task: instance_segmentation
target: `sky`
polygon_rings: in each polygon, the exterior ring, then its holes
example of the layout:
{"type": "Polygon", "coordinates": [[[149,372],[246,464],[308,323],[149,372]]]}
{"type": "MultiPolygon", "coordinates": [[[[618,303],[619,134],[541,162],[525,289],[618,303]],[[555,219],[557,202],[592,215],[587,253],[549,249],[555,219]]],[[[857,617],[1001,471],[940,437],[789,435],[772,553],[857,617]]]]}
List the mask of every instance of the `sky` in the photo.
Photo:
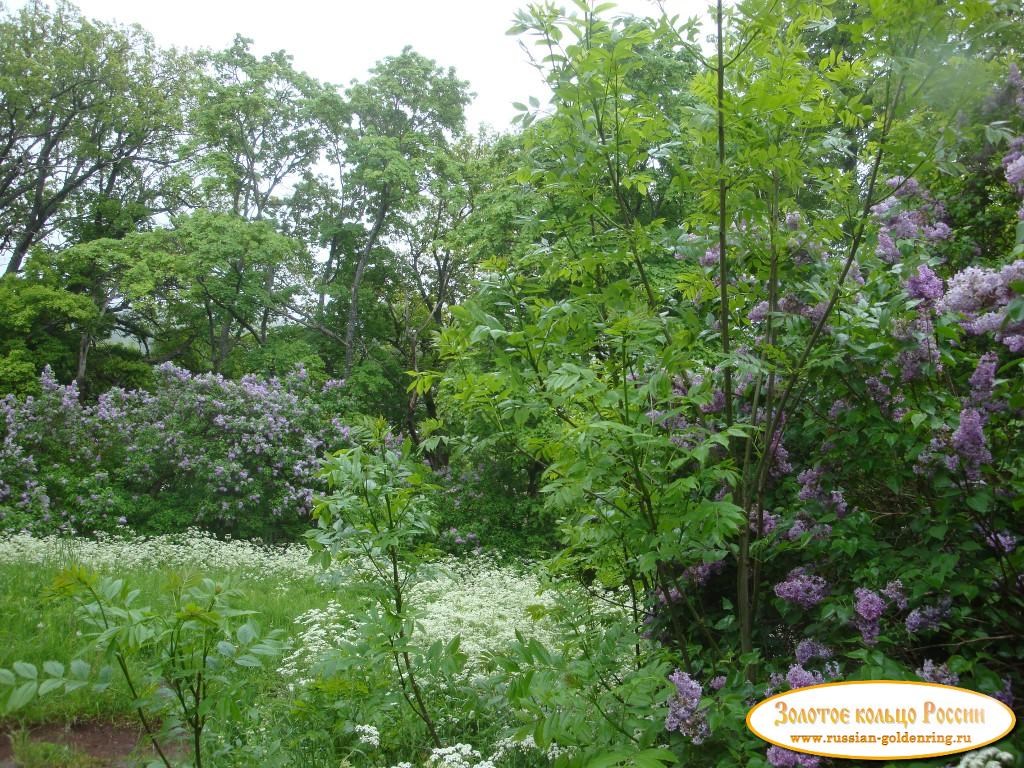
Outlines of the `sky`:
{"type": "MultiPolygon", "coordinates": [[[[540,74],[530,65],[515,36],[506,35],[517,10],[526,7],[527,0],[286,0],[75,0],[85,16],[102,20],[141,24],[162,46],[226,48],[236,32],[254,40],[254,51],[259,55],[282,49],[293,56],[296,67],[322,81],[346,86],[352,79],[365,79],[372,64],[384,57],[399,53],[406,44],[445,67],[454,66],[459,77],[470,82],[476,99],[467,110],[467,126],[474,130],[482,123],[501,132],[516,113],[511,102],[525,102],[532,95],[546,102],[546,90],[540,74]]],[[[610,14],[660,15],[653,0],[619,0],[610,14]]],[[[666,11],[684,18],[703,14],[708,0],[665,0],[666,11]]],[[[25,3],[15,0],[7,4],[13,11],[25,3]]]]}

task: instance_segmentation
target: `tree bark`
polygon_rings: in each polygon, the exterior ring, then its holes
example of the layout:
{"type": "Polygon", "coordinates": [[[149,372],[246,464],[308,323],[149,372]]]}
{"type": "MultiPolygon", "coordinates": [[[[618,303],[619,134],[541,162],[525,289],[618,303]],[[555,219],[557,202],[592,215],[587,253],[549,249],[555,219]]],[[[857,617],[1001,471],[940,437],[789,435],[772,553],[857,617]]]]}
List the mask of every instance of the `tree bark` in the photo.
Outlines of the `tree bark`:
{"type": "Polygon", "coordinates": [[[345,361],[343,378],[347,379],[350,377],[353,359],[355,330],[358,319],[358,296],[364,272],[371,253],[376,244],[390,208],[390,203],[387,186],[381,192],[381,200],[374,223],[363,248],[360,252],[350,292],[350,302],[347,319],[345,341],[345,361]]]}

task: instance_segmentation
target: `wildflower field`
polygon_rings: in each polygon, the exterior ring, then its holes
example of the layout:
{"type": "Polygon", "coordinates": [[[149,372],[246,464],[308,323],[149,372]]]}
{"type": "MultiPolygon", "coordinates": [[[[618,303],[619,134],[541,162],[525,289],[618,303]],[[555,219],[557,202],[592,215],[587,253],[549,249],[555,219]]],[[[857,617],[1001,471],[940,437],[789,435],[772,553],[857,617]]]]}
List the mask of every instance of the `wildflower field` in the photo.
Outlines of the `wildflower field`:
{"type": "Polygon", "coordinates": [[[639,16],[593,0],[523,5],[508,29],[541,81],[502,132],[466,127],[472,84],[409,46],[385,56],[359,78],[307,74],[290,55],[239,35],[221,50],[164,47],[141,27],[89,18],[67,0],[0,5],[0,403],[0,732],[0,765],[320,768],[834,768],[866,762],[909,768],[1002,768],[1024,760],[1024,586],[1024,10],[1017,0],[716,0],[687,19],[684,0],[654,2],[639,16]],[[922,711],[977,731],[932,731],[887,701],[856,709],[859,732],[763,734],[754,721],[779,708],[773,727],[847,724],[845,709],[785,704],[880,690],[926,693],[922,711]],[[874,743],[890,752],[830,752],[821,745],[874,743]]]}

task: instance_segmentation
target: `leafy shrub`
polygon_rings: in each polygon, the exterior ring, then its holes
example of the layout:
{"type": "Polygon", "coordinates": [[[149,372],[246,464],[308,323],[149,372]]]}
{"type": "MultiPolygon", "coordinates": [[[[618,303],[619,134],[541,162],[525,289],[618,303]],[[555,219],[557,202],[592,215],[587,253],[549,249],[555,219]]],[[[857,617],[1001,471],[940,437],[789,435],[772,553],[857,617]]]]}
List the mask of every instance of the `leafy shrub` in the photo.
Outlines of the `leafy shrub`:
{"type": "Polygon", "coordinates": [[[60,386],[48,370],[43,373],[41,395],[19,399],[10,394],[0,402],[3,418],[3,442],[0,454],[0,526],[37,532],[114,530],[126,525],[145,533],[180,531],[195,525],[222,534],[276,538],[292,536],[305,525],[315,493],[322,487],[316,479],[319,454],[344,444],[348,430],[337,418],[340,383],[329,381],[317,387],[300,367],[282,379],[247,376],[236,382],[211,374],[197,376],[167,363],[156,370],[154,391],[113,389],[101,395],[93,406],[81,403],[75,385],[60,386]]]}

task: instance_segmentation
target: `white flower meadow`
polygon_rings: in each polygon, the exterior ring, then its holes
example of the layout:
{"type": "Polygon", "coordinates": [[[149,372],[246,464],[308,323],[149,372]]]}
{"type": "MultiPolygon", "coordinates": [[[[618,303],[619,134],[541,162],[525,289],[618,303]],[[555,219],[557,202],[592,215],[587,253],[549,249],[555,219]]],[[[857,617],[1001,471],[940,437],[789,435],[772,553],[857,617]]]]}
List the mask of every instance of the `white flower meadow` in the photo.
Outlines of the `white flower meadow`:
{"type": "Polygon", "coordinates": [[[320,567],[309,563],[309,549],[301,544],[274,546],[239,540],[219,540],[211,534],[192,529],[183,534],[128,538],[100,537],[93,539],[50,536],[39,538],[21,533],[0,539],[0,562],[17,562],[58,567],[75,562],[96,570],[108,571],[147,570],[161,566],[193,568],[209,571],[227,570],[252,579],[296,580],[314,578],[323,572],[320,567]]]}
{"type": "Polygon", "coordinates": [[[469,561],[447,560],[432,579],[417,584],[412,594],[413,602],[428,606],[418,621],[428,640],[448,641],[461,634],[461,649],[468,655],[470,666],[485,652],[497,650],[514,641],[517,629],[528,636],[533,635],[546,645],[555,641],[554,627],[546,620],[534,621],[529,612],[530,606],[550,606],[553,602],[549,596],[539,594],[540,584],[536,577],[495,563],[485,558],[469,561]]]}

